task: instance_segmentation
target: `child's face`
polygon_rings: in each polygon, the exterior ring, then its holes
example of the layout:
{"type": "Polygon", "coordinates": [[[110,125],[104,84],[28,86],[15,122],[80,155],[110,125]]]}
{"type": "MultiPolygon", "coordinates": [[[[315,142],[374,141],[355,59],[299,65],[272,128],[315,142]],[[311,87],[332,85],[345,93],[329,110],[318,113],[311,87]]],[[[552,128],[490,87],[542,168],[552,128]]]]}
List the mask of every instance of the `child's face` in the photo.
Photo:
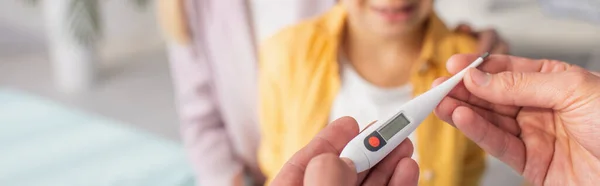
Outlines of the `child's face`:
{"type": "Polygon", "coordinates": [[[385,37],[391,37],[401,35],[417,28],[422,25],[429,15],[433,8],[432,1],[434,0],[344,0],[344,3],[348,10],[348,18],[350,23],[355,27],[367,29],[374,34],[385,37]]]}

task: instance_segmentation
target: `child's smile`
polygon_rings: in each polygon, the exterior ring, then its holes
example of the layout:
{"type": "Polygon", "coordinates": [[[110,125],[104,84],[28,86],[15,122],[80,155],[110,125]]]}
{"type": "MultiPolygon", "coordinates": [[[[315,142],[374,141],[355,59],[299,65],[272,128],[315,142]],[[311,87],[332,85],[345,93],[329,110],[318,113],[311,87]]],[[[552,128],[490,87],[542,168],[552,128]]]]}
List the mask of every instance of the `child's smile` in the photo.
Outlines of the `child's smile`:
{"type": "Polygon", "coordinates": [[[370,6],[370,10],[375,12],[378,14],[388,22],[392,23],[397,22],[405,22],[409,20],[414,14],[416,12],[417,4],[418,3],[402,3],[404,4],[394,5],[372,5],[370,6]]]}
{"type": "Polygon", "coordinates": [[[348,20],[354,27],[371,33],[379,37],[383,37],[387,38],[394,37],[417,31],[416,30],[421,28],[424,23],[433,10],[433,0],[344,0],[348,11],[348,20]]]}

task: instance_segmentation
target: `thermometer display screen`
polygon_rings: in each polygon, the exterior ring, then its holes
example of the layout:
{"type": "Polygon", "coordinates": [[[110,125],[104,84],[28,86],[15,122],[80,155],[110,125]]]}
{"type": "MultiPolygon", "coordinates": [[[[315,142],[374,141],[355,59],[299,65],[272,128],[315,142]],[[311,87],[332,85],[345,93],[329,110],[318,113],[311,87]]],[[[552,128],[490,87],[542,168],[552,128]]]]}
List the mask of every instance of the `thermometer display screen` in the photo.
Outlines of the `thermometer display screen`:
{"type": "Polygon", "coordinates": [[[408,119],[405,117],[403,113],[401,113],[386,125],[378,130],[378,131],[381,135],[386,141],[390,139],[397,133],[404,128],[410,123],[408,119]]]}

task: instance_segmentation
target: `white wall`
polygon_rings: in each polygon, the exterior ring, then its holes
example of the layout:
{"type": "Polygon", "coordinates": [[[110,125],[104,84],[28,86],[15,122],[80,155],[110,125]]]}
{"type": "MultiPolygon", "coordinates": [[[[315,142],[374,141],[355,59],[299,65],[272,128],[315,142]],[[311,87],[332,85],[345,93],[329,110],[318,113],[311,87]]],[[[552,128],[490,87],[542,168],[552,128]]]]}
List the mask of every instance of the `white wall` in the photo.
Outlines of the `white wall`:
{"type": "MultiPolygon", "coordinates": [[[[461,21],[466,21],[479,28],[494,27],[513,45],[513,50],[527,50],[531,52],[547,52],[551,51],[562,52],[579,52],[591,48],[597,48],[600,42],[600,26],[578,21],[551,18],[543,14],[539,8],[534,6],[527,6],[502,12],[490,13],[487,8],[494,0],[436,0],[436,7],[440,16],[451,26],[461,21]]],[[[103,1],[103,18],[105,22],[105,30],[106,36],[101,48],[101,55],[109,61],[113,58],[120,58],[136,52],[152,50],[162,47],[162,39],[155,20],[154,7],[150,7],[145,11],[139,11],[125,0],[113,0],[111,1],[103,1]]],[[[0,0],[0,24],[8,24],[36,36],[44,37],[44,23],[41,18],[40,8],[30,8],[20,0],[0,0]]],[[[536,3],[536,0],[501,0],[499,1],[524,2],[536,3]]],[[[270,0],[260,0],[268,2],[270,0]]]]}
{"type": "Polygon", "coordinates": [[[279,31],[283,28],[296,23],[298,20],[310,18],[320,14],[328,10],[330,7],[335,5],[335,0],[249,0],[252,12],[251,17],[259,20],[254,20],[255,37],[259,43],[279,31]],[[308,4],[310,8],[302,7],[307,5],[308,4]]]}
{"type": "Polygon", "coordinates": [[[111,1],[104,1],[103,18],[105,21],[105,28],[106,40],[104,41],[102,50],[103,56],[116,57],[126,56],[132,53],[135,53],[155,50],[163,47],[162,38],[156,19],[155,12],[156,8],[152,5],[143,10],[140,10],[127,0],[113,0],[111,1]]]}
{"type": "Polygon", "coordinates": [[[0,3],[0,24],[8,24],[12,26],[17,27],[29,31],[35,32],[38,34],[42,34],[41,30],[45,28],[42,24],[40,9],[38,8],[31,8],[25,3],[18,0],[2,0],[0,3]]]}
{"type": "MultiPolygon", "coordinates": [[[[152,51],[163,47],[161,35],[155,20],[155,10],[154,6],[150,6],[143,10],[139,10],[132,4],[125,0],[113,0],[111,1],[101,1],[103,6],[102,12],[104,24],[104,39],[100,47],[101,54],[105,62],[114,61],[110,59],[122,58],[134,53],[148,51],[152,51]]],[[[32,7],[20,0],[0,0],[0,25],[16,30],[27,33],[30,37],[42,38],[46,38],[45,31],[44,22],[41,16],[42,7],[32,7]]]]}
{"type": "Polygon", "coordinates": [[[492,27],[498,30],[512,45],[514,50],[527,50],[530,52],[541,52],[545,53],[550,52],[571,52],[575,53],[588,52],[593,48],[600,46],[600,25],[596,25],[582,21],[560,18],[555,18],[543,13],[536,0],[437,0],[436,8],[441,17],[452,26],[460,21],[466,21],[479,28],[483,28],[492,27]],[[496,12],[490,12],[489,7],[493,3],[501,3],[505,4],[508,2],[521,2],[518,4],[527,5],[511,9],[506,9],[496,12]]]}

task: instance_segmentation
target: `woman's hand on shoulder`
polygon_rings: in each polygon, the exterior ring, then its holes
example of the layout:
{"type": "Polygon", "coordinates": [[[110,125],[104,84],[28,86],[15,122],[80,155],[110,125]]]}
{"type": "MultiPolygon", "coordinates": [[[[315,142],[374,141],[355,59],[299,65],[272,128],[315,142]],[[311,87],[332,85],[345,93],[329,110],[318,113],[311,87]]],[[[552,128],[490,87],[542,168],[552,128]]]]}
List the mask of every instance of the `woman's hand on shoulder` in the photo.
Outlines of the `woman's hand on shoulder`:
{"type": "Polygon", "coordinates": [[[462,33],[469,34],[477,39],[478,46],[477,50],[479,53],[490,52],[494,54],[509,54],[509,47],[506,41],[498,34],[496,30],[492,28],[483,30],[475,31],[469,25],[462,23],[457,26],[456,29],[457,32],[462,33]]]}

